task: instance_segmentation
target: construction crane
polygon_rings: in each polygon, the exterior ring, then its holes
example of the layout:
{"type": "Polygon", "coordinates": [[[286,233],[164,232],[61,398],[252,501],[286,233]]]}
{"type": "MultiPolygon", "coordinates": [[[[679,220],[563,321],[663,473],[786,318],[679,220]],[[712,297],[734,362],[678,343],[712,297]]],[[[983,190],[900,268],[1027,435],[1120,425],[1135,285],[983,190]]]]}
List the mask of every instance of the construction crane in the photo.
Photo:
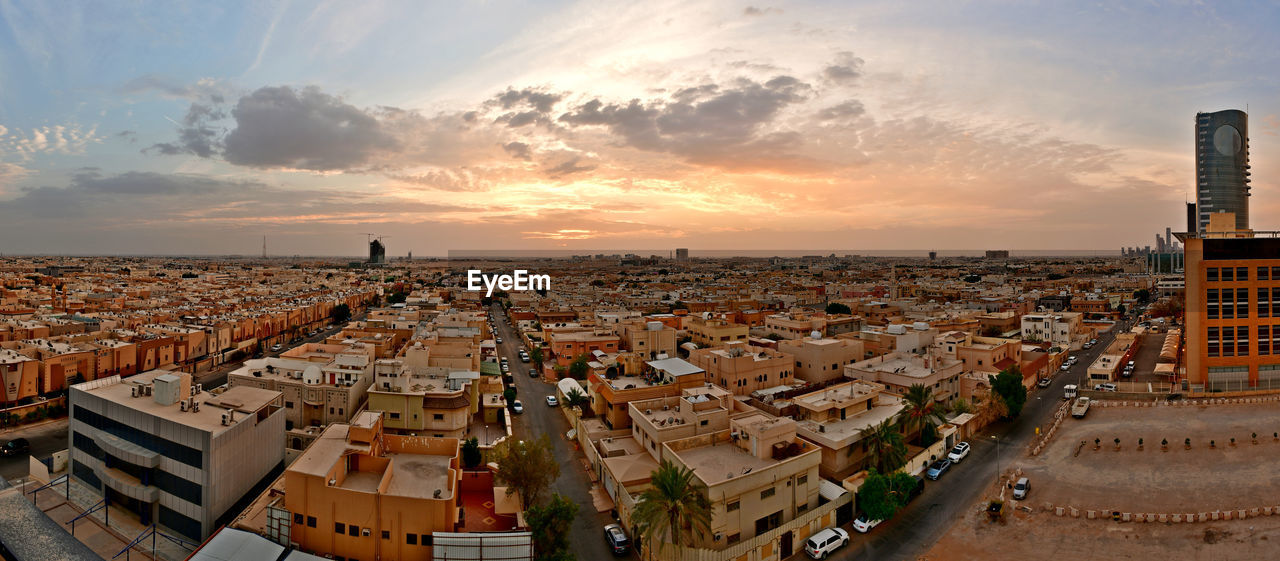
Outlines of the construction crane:
{"type": "Polygon", "coordinates": [[[371,243],[376,237],[379,241],[386,238],[390,238],[392,236],[385,236],[379,235],[375,233],[359,233],[362,235],[366,235],[367,237],[366,243],[371,243]]]}

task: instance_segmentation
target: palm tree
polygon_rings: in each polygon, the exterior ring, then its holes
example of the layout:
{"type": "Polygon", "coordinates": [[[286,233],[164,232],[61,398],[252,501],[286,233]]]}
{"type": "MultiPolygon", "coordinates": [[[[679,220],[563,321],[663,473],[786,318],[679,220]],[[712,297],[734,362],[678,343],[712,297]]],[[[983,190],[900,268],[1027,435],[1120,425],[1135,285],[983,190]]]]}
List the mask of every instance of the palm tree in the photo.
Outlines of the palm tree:
{"type": "Polygon", "coordinates": [[[920,384],[912,384],[904,396],[906,407],[903,412],[903,424],[907,434],[919,430],[919,437],[923,439],[927,428],[932,429],[945,420],[943,408],[936,403],[931,394],[931,388],[920,384]]]}
{"type": "Polygon", "coordinates": [[[711,516],[711,505],[704,485],[695,478],[692,470],[678,466],[669,460],[663,460],[659,468],[651,474],[651,486],[639,495],[632,518],[638,523],[641,535],[652,543],[655,539],[660,543],[669,541],[677,546],[683,545],[683,529],[695,532],[709,532],[711,516]]]}
{"type": "MultiPolygon", "coordinates": [[[[886,420],[871,428],[865,438],[867,442],[867,464],[881,473],[892,473],[906,464],[907,448],[906,443],[903,435],[891,420],[886,420]]],[[[850,447],[848,452],[852,454],[854,448],[850,447]]]]}
{"type": "Polygon", "coordinates": [[[579,407],[587,404],[588,399],[581,391],[576,388],[572,388],[566,395],[566,405],[570,407],[579,407]]]}

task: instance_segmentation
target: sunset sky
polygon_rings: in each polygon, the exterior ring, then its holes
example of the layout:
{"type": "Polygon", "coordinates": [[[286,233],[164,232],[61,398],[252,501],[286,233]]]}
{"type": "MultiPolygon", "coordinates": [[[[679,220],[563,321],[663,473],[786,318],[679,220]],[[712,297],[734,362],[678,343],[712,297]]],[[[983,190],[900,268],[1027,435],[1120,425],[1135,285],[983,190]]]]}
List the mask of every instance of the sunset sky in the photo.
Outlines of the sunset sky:
{"type": "Polygon", "coordinates": [[[1254,229],[1278,229],[1280,158],[1280,7],[1233,9],[1187,3],[862,2],[476,2],[74,3],[0,1],[0,252],[79,254],[258,254],[265,234],[271,254],[356,255],[365,252],[365,232],[387,235],[388,255],[442,255],[452,249],[983,249],[1107,249],[1154,244],[1154,233],[1182,229],[1193,178],[1194,112],[1249,107],[1254,229]]]}

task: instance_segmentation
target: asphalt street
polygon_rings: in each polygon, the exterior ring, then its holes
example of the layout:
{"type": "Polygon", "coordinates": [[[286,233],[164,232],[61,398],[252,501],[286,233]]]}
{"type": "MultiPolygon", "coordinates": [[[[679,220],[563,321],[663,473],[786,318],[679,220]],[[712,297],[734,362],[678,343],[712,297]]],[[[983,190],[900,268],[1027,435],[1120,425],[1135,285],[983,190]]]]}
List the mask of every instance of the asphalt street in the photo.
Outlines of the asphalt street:
{"type": "Polygon", "coordinates": [[[914,560],[925,553],[970,509],[977,508],[981,496],[996,480],[999,470],[1007,466],[1010,460],[1025,454],[1036,428],[1046,426],[1055,410],[1063,401],[1063,385],[1080,383],[1089,365],[1114,339],[1114,333],[1128,329],[1131,322],[1127,320],[1114,328],[1111,333],[1098,337],[1098,344],[1089,349],[1072,352],[1079,358],[1077,364],[1067,372],[1057,371],[1049,388],[1031,388],[1021,416],[1011,421],[995,423],[987,427],[980,436],[970,441],[972,449],[967,458],[950,469],[937,481],[926,481],[925,491],[892,519],[878,526],[865,535],[859,534],[846,525],[852,536],[850,545],[832,554],[829,559],[848,561],[855,559],[894,560],[914,560]]]}
{"type": "Polygon", "coordinates": [[[513,415],[513,437],[519,439],[537,438],[544,434],[550,435],[555,457],[559,459],[560,476],[552,483],[550,493],[559,493],[580,506],[572,526],[570,551],[581,561],[613,559],[613,555],[603,539],[603,526],[613,521],[608,513],[595,513],[590,492],[591,482],[580,460],[582,456],[564,436],[571,427],[560,409],[547,406],[545,396],[555,394],[555,386],[527,376],[532,364],[521,362],[518,352],[522,344],[514,329],[507,322],[500,306],[495,304],[489,312],[496,326],[496,335],[504,341],[498,347],[499,355],[507,357],[517,390],[518,398],[524,405],[524,414],[513,415]]]}

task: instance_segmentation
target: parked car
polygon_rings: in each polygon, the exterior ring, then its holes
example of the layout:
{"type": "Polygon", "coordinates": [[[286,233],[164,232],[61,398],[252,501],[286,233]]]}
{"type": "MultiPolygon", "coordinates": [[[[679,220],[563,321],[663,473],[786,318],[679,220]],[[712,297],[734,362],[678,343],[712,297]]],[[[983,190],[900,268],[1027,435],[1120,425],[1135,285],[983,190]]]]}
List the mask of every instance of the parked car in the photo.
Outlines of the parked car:
{"type": "Polygon", "coordinates": [[[1029,482],[1028,478],[1024,477],[1017,480],[1013,490],[1013,498],[1019,500],[1025,499],[1029,490],[1029,482]]]}
{"type": "Polygon", "coordinates": [[[0,456],[9,457],[15,456],[28,453],[30,448],[27,439],[23,438],[16,438],[5,443],[4,445],[0,446],[0,456]]]}
{"type": "Polygon", "coordinates": [[[849,536],[847,532],[842,529],[833,527],[824,529],[811,536],[805,543],[804,549],[806,554],[813,559],[822,559],[849,542],[849,536]]]}
{"type": "Polygon", "coordinates": [[[497,337],[495,340],[496,344],[502,344],[503,341],[501,337],[497,337]]]}
{"type": "Polygon", "coordinates": [[[282,350],[283,346],[280,344],[276,344],[271,347],[271,351],[274,352],[278,352],[282,350]]]}
{"type": "Polygon", "coordinates": [[[1067,360],[1072,364],[1076,363],[1078,359],[1076,355],[1070,355],[1067,360]]]}
{"type": "Polygon", "coordinates": [[[910,502],[923,493],[925,484],[923,478],[919,476],[913,476],[916,481],[915,485],[908,493],[907,501],[910,502]]]}
{"type": "Polygon", "coordinates": [[[523,405],[521,401],[517,399],[513,401],[511,409],[514,414],[523,414],[523,405]]]}
{"type": "Polygon", "coordinates": [[[558,400],[554,395],[549,395],[545,398],[548,406],[554,407],[558,407],[558,400]]]}
{"type": "Polygon", "coordinates": [[[862,513],[852,522],[852,528],[861,533],[865,533],[882,523],[882,520],[870,520],[865,513],[862,513]]]}
{"type": "Polygon", "coordinates": [[[929,479],[936,481],[939,478],[950,468],[952,462],[947,459],[939,459],[929,466],[926,475],[929,479]]]}
{"type": "Polygon", "coordinates": [[[1093,345],[1093,343],[1087,342],[1082,346],[1085,350],[1090,349],[1093,345]]]}
{"type": "Polygon", "coordinates": [[[1071,363],[1064,363],[1060,368],[1061,371],[1069,371],[1071,367],[1071,363]]]}
{"type": "Polygon", "coordinates": [[[1118,391],[1117,386],[1112,383],[1101,383],[1094,386],[1094,391],[1099,391],[1114,392],[1118,391]]]}
{"type": "Polygon", "coordinates": [[[1087,343],[1091,345],[1095,345],[1098,343],[1097,339],[1092,339],[1087,343]]]}
{"type": "Polygon", "coordinates": [[[537,370],[535,369],[530,369],[529,372],[529,376],[532,378],[536,378],[539,376],[537,370]]]}
{"type": "Polygon", "coordinates": [[[949,460],[954,463],[958,463],[964,459],[970,453],[970,447],[969,443],[963,441],[956,444],[952,449],[948,455],[949,460]]]}
{"type": "Polygon", "coordinates": [[[627,536],[620,525],[616,524],[609,524],[604,527],[604,536],[614,555],[624,555],[629,552],[630,542],[627,536]]]}
{"type": "Polygon", "coordinates": [[[1052,382],[1050,378],[1043,378],[1038,381],[1037,386],[1041,388],[1046,388],[1050,386],[1052,382]]]}

